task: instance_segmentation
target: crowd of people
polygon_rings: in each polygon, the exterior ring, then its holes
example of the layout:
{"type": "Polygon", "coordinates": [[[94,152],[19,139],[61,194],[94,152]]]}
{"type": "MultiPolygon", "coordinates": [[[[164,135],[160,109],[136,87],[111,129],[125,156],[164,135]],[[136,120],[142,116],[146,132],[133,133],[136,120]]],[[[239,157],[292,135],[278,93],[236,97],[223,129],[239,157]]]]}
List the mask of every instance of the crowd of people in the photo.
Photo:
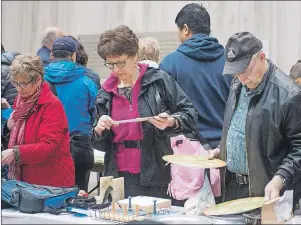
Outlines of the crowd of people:
{"type": "MultiPolygon", "coordinates": [[[[65,34],[57,27],[46,28],[41,48],[34,54],[25,54],[6,52],[2,44],[1,57],[1,96],[2,164],[9,164],[9,177],[34,184],[66,187],[78,185],[81,190],[88,191],[90,171],[94,165],[93,149],[105,152],[104,176],[125,177],[125,197],[141,195],[165,198],[171,198],[166,192],[171,179],[170,166],[166,166],[162,157],[173,153],[170,143],[170,137],[181,134],[191,137],[197,136],[191,126],[196,126],[199,133],[209,142],[211,149],[208,153],[209,159],[218,158],[228,163],[227,167],[220,170],[222,192],[218,202],[253,196],[264,196],[266,201],[281,195],[285,190],[293,189],[296,202],[301,196],[301,59],[294,65],[288,76],[267,57],[260,40],[250,32],[235,33],[229,38],[225,47],[219,43],[217,38],[210,36],[211,31],[210,16],[205,8],[201,4],[191,3],[183,7],[175,18],[175,22],[181,43],[179,47],[160,61],[160,49],[158,41],[151,37],[139,38],[129,27],[122,25],[102,33],[97,46],[99,56],[111,73],[101,85],[98,74],[88,68],[88,55],[80,41],[73,37],[65,34]],[[147,121],[141,122],[119,123],[120,120],[134,119],[140,117],[151,117],[147,121]]],[[[172,198],[173,205],[183,205],[185,201],[178,201],[172,198]]]]}

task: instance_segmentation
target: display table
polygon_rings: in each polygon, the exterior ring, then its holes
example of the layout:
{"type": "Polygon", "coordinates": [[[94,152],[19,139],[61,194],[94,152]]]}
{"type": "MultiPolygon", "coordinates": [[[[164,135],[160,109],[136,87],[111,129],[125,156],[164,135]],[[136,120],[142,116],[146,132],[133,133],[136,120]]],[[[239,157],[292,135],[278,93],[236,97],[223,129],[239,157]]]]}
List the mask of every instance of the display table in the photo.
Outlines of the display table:
{"type": "MultiPolygon", "coordinates": [[[[8,208],[10,209],[5,209],[1,210],[2,214],[2,224],[118,224],[118,222],[108,221],[109,220],[104,221],[97,219],[96,221],[95,217],[85,216],[87,217],[78,217],[73,215],[75,214],[69,214],[67,213],[59,215],[53,215],[46,213],[29,214],[20,212],[15,208],[8,208]]],[[[175,211],[179,211],[179,212],[183,210],[183,208],[181,207],[172,206],[172,210],[175,211]]]]}
{"type": "MultiPolygon", "coordinates": [[[[108,224],[108,222],[104,222],[99,220],[94,220],[90,218],[92,217],[75,217],[75,216],[71,214],[53,215],[47,213],[29,214],[22,213],[18,211],[14,208],[9,208],[11,209],[3,209],[2,212],[2,224],[108,224]]],[[[287,221],[287,224],[301,224],[301,216],[297,216],[295,217],[289,221],[287,221]]]]}
{"type": "Polygon", "coordinates": [[[1,210],[2,214],[2,224],[106,224],[105,222],[93,220],[91,217],[77,217],[71,214],[52,215],[47,213],[28,214],[19,212],[17,209],[13,208],[8,208],[10,209],[5,209],[1,210]]]}

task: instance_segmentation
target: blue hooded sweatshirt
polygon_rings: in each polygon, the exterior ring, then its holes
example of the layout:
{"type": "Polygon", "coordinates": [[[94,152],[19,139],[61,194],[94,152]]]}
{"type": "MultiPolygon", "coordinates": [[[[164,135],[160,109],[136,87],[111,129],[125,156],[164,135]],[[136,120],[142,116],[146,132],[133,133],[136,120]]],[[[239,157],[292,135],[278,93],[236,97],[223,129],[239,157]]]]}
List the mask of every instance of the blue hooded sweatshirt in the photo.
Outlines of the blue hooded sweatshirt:
{"type": "Polygon", "coordinates": [[[84,68],[85,72],[85,75],[95,82],[95,84],[97,85],[98,91],[101,87],[100,82],[100,78],[98,74],[92,70],[87,67],[77,63],[77,66],[81,68],[84,68]]]}
{"type": "Polygon", "coordinates": [[[85,76],[85,69],[79,66],[72,61],[62,60],[56,60],[45,67],[45,80],[55,85],[56,91],[58,97],[62,103],[67,116],[70,136],[74,135],[78,135],[91,136],[92,126],[95,117],[94,104],[98,92],[97,85],[89,77],[85,76]]]}
{"type": "Polygon", "coordinates": [[[224,113],[225,107],[229,92],[229,89],[232,78],[227,76],[222,76],[223,69],[225,64],[224,47],[220,44],[216,38],[210,37],[204,34],[195,34],[189,39],[182,43],[177,50],[166,56],[162,61],[159,68],[165,71],[173,77],[191,100],[193,104],[198,111],[198,117],[197,126],[202,136],[208,140],[212,147],[217,147],[221,139],[224,113]]]}

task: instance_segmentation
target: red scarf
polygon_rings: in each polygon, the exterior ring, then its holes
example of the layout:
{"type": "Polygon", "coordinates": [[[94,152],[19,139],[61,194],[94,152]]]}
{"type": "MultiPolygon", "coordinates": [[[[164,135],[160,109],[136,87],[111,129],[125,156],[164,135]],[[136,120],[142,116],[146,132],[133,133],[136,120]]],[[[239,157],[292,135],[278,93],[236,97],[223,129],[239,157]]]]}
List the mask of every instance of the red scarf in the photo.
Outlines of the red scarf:
{"type": "MultiPolygon", "coordinates": [[[[14,146],[18,145],[22,145],[24,143],[25,129],[26,122],[29,117],[35,110],[37,106],[37,102],[40,96],[41,90],[39,89],[38,88],[37,92],[28,98],[24,98],[19,95],[16,98],[16,105],[11,117],[9,119],[12,124],[13,124],[8,145],[10,149],[14,146]]],[[[9,177],[15,179],[19,179],[20,177],[20,169],[19,165],[16,165],[16,161],[14,160],[10,163],[9,168],[9,177]]]]}

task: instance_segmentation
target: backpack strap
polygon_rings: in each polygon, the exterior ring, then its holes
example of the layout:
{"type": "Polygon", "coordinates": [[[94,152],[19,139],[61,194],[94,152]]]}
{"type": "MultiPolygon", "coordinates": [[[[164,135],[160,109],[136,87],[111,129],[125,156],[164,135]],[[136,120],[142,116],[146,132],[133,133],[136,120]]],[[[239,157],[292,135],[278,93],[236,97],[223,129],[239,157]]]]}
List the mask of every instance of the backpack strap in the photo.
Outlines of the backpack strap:
{"type": "Polygon", "coordinates": [[[49,83],[50,89],[55,96],[58,96],[56,91],[55,84],[51,83],[52,82],[47,81],[48,85],[49,83]]]}

